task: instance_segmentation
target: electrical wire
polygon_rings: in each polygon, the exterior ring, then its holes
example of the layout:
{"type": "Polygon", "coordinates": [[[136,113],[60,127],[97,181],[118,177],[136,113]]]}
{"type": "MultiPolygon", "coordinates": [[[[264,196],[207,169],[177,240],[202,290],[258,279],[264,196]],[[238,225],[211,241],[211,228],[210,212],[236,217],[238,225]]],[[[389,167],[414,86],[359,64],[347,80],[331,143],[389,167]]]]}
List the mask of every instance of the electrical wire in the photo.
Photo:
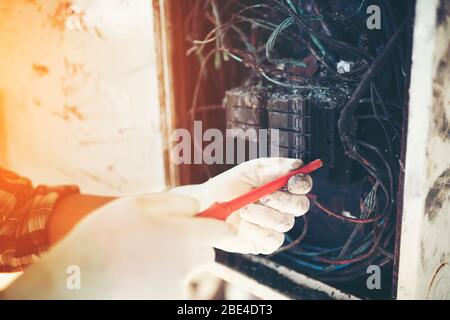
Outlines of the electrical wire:
{"type": "Polygon", "coordinates": [[[401,88],[405,86],[408,67],[405,61],[405,30],[411,18],[397,19],[389,1],[380,0],[388,12],[384,43],[378,43],[372,51],[356,43],[351,43],[338,37],[332,27],[357,19],[368,1],[361,0],[353,13],[328,12],[315,1],[285,0],[269,0],[265,3],[245,4],[237,0],[227,1],[229,8],[224,8],[221,1],[211,0],[198,0],[198,15],[208,9],[211,13],[208,20],[212,25],[205,37],[191,37],[192,48],[187,52],[196,54],[200,60],[200,72],[196,85],[190,115],[191,123],[196,113],[212,109],[197,106],[200,87],[206,67],[213,56],[216,68],[222,66],[220,60],[231,58],[252,71],[251,76],[277,87],[308,92],[320,89],[327,90],[330,81],[343,81],[355,89],[347,102],[340,109],[338,129],[347,156],[364,169],[371,186],[360,198],[360,212],[354,217],[344,215],[315,197],[311,198],[312,207],[334,219],[352,226],[352,231],[340,247],[322,247],[308,243],[307,238],[309,231],[308,220],[304,217],[303,228],[295,238],[288,236],[286,244],[273,255],[278,259],[285,259],[325,281],[336,282],[348,281],[360,277],[372,262],[384,267],[395,258],[390,251],[395,233],[395,189],[397,185],[394,179],[400,170],[400,163],[395,158],[395,150],[399,149],[404,91],[396,89],[397,97],[393,100],[385,99],[383,82],[379,77],[381,70],[392,69],[394,86],[401,88]],[[354,131],[356,122],[364,122],[363,126],[375,130],[381,128],[384,137],[383,142],[367,140],[354,131]],[[316,75],[310,76],[298,71],[308,67],[304,62],[304,58],[311,55],[318,61],[319,69],[316,75]],[[351,60],[354,66],[350,72],[341,75],[337,70],[336,62],[342,59],[351,60]],[[296,50],[281,50],[292,47],[296,50]]]}

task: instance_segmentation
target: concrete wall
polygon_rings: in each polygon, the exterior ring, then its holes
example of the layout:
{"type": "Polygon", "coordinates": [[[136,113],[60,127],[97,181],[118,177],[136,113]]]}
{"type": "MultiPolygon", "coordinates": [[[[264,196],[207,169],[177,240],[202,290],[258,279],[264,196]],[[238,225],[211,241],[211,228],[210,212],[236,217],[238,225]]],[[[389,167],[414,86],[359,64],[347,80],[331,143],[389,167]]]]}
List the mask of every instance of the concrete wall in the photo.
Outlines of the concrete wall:
{"type": "Polygon", "coordinates": [[[151,0],[0,0],[0,154],[4,164],[39,183],[74,183],[80,185],[84,192],[107,194],[132,194],[159,190],[165,187],[160,127],[160,109],[158,100],[157,75],[151,4],[151,0]]]}

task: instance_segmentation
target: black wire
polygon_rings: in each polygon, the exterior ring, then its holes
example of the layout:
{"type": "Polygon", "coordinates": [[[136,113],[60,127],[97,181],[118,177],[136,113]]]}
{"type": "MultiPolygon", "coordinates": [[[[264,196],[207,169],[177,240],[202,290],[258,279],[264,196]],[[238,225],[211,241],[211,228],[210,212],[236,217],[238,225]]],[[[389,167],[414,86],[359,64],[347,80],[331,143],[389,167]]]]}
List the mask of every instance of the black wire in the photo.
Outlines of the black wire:
{"type": "MultiPolygon", "coordinates": [[[[356,225],[352,233],[346,240],[336,259],[357,261],[350,266],[340,270],[330,268],[326,271],[317,273],[321,279],[328,281],[345,281],[359,277],[371,263],[386,265],[392,261],[392,254],[388,251],[395,233],[395,220],[393,215],[395,199],[394,190],[395,186],[394,175],[398,168],[398,163],[389,157],[397,146],[397,140],[401,127],[395,115],[401,112],[392,113],[387,106],[392,106],[392,100],[388,104],[383,97],[384,87],[379,90],[377,76],[387,64],[394,70],[394,84],[404,86],[405,78],[396,66],[404,71],[402,35],[409,19],[405,19],[398,29],[393,18],[394,14],[389,4],[384,4],[390,11],[385,33],[388,40],[381,52],[375,59],[367,52],[348,43],[335,38],[324,20],[320,20],[321,31],[314,30],[307,22],[306,16],[294,10],[282,0],[272,0],[277,6],[256,5],[246,6],[238,1],[233,1],[241,6],[228,22],[221,23],[219,35],[225,37],[230,34],[229,30],[233,30],[246,47],[247,51],[232,47],[226,48],[223,43],[211,50],[225,51],[238,57],[245,66],[254,70],[260,74],[265,74],[277,80],[283,79],[305,85],[328,78],[327,81],[339,79],[348,82],[358,80],[359,84],[341,111],[338,125],[339,131],[347,156],[359,163],[373,180],[372,183],[378,185],[381,191],[375,198],[375,212],[382,212],[384,218],[370,223],[371,228],[356,225]],[[303,43],[308,50],[327,71],[322,73],[319,78],[309,78],[282,70],[269,62],[258,61],[258,48],[265,44],[253,44],[256,51],[248,46],[249,38],[244,37],[247,30],[236,27],[236,23],[247,23],[271,30],[275,29],[280,21],[286,20],[286,16],[292,17],[297,28],[296,33],[288,34],[299,43],[303,43]],[[372,144],[355,137],[352,131],[353,120],[375,119],[382,128],[389,153],[388,156],[379,150],[384,146],[372,144]],[[344,75],[339,75],[333,65],[337,51],[359,59],[351,72],[344,75]],[[371,103],[373,114],[356,115],[355,111],[363,101],[371,103]],[[242,16],[248,12],[252,13],[259,18],[242,16]],[[365,233],[363,238],[355,237],[359,232],[365,233]],[[369,100],[365,97],[370,88],[369,100]],[[328,48],[337,49],[332,53],[328,48]],[[355,252],[359,252],[359,256],[355,257],[355,252]],[[319,45],[314,39],[321,41],[319,45]],[[391,29],[397,29],[394,34],[391,29]],[[391,53],[395,48],[396,54],[391,53]]],[[[307,229],[305,220],[305,227],[299,237],[283,250],[304,251],[301,247],[295,246],[305,238],[307,229]]],[[[397,100],[393,105],[401,105],[405,96],[397,91],[397,100]]],[[[316,19],[321,16],[320,8],[316,4],[315,12],[311,12],[316,19]]],[[[318,263],[319,256],[304,259],[318,263]]],[[[356,14],[360,11],[365,1],[363,0],[356,14]]],[[[334,266],[332,261],[323,265],[334,266]]],[[[332,260],[332,255],[322,255],[332,260]]],[[[195,112],[194,103],[191,111],[195,112]]],[[[201,50],[208,44],[200,46],[201,50]]],[[[210,57],[211,52],[206,56],[210,57]]]]}
{"type": "Polygon", "coordinates": [[[390,138],[390,136],[388,132],[384,122],[381,119],[374,101],[374,86],[373,82],[370,86],[371,105],[375,116],[378,122],[381,127],[385,137],[388,148],[389,153],[392,154],[392,144],[390,138]]]}
{"type": "Polygon", "coordinates": [[[359,48],[338,40],[325,34],[315,31],[307,25],[303,19],[287,5],[283,1],[279,0],[271,0],[282,8],[292,17],[301,30],[308,34],[316,37],[321,40],[326,41],[330,45],[345,51],[364,60],[368,63],[374,59],[370,54],[359,48]]]}

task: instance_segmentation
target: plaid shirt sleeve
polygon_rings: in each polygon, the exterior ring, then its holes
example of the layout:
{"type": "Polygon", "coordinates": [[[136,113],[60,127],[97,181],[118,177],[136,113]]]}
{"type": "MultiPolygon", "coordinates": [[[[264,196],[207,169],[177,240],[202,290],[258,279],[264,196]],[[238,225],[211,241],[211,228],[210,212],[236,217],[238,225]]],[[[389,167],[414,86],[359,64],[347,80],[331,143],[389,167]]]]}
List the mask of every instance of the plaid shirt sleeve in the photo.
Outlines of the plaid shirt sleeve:
{"type": "Polygon", "coordinates": [[[24,267],[36,261],[41,254],[47,250],[48,244],[46,225],[53,212],[54,207],[57,201],[67,195],[80,192],[77,186],[58,186],[54,187],[40,186],[34,188],[29,180],[4,169],[0,168],[0,272],[11,272],[22,271],[24,267]]]}

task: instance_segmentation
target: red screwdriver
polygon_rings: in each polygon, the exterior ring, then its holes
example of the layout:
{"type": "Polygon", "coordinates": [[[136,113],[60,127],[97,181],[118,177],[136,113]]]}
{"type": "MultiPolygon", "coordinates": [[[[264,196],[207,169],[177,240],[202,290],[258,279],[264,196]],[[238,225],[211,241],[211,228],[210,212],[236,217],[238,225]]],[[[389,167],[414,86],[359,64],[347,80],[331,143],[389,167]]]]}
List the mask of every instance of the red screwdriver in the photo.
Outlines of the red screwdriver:
{"type": "Polygon", "coordinates": [[[215,203],[207,209],[197,214],[198,217],[214,218],[220,220],[225,220],[234,212],[244,207],[249,204],[253,203],[265,196],[270,194],[284,187],[293,176],[300,174],[310,174],[323,166],[323,162],[319,159],[304,166],[266,184],[253,189],[247,193],[227,202],[215,203]]]}

